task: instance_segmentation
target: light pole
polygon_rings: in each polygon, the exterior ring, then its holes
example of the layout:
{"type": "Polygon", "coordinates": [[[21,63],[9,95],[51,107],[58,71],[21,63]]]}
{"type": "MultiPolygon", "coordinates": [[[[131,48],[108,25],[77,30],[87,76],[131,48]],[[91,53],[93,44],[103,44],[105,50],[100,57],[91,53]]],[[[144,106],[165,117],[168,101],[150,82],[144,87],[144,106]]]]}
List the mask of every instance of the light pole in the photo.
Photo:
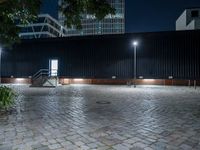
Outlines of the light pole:
{"type": "Polygon", "coordinates": [[[2,52],[2,48],[0,46],[0,86],[1,84],[1,58],[2,52]]]}
{"type": "Polygon", "coordinates": [[[134,88],[136,88],[136,84],[137,74],[137,59],[136,61],[137,57],[137,50],[138,42],[137,41],[133,41],[134,51],[134,88]]]}

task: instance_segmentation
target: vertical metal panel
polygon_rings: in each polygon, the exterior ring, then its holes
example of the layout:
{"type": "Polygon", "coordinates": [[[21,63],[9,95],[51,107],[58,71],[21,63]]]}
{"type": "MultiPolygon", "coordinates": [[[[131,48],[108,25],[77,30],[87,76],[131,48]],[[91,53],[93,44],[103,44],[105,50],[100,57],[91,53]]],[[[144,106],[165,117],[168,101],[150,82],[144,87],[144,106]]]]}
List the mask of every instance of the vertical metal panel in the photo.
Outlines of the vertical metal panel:
{"type": "Polygon", "coordinates": [[[28,40],[22,42],[21,44],[15,45],[12,51],[7,51],[7,54],[3,58],[2,76],[9,76],[13,75],[19,77],[30,76],[42,68],[48,68],[48,60],[52,58],[57,58],[59,61],[59,75],[61,76],[73,78],[112,78],[112,76],[116,76],[117,78],[124,79],[132,78],[134,73],[133,56],[133,48],[131,44],[132,40],[137,39],[139,42],[137,53],[137,77],[142,76],[145,78],[165,79],[171,76],[177,79],[199,79],[200,75],[199,64],[200,52],[200,31],[184,31],[180,32],[168,32],[146,33],[115,35],[80,37],[50,39],[28,40]]]}

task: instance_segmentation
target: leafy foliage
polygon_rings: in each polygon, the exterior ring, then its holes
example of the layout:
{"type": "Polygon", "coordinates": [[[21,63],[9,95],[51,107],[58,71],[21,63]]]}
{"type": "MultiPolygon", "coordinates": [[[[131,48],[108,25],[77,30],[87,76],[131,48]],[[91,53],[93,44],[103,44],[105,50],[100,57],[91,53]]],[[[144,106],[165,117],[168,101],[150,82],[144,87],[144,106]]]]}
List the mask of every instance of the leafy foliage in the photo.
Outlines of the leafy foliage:
{"type": "Polygon", "coordinates": [[[16,96],[16,95],[12,89],[5,86],[1,86],[0,89],[0,110],[3,109],[1,110],[9,109],[14,103],[14,99],[16,96]]]}
{"type": "Polygon", "coordinates": [[[18,35],[19,29],[16,25],[16,21],[20,24],[27,24],[31,21],[35,19],[39,9],[40,4],[40,0],[0,0],[0,43],[3,43],[9,45],[13,44],[15,42],[19,41],[19,39],[18,35]]]}
{"type": "Polygon", "coordinates": [[[111,14],[115,14],[115,9],[111,7],[107,0],[62,0],[62,2],[60,5],[60,9],[64,16],[66,16],[65,24],[69,27],[73,26],[74,24],[76,28],[80,29],[82,28],[81,23],[82,15],[85,14],[89,14],[94,16],[99,20],[100,20],[104,19],[106,15],[111,14]]]}
{"type": "MultiPolygon", "coordinates": [[[[16,25],[16,20],[17,20],[19,24],[25,25],[36,19],[42,0],[0,0],[0,44],[5,43],[3,44],[11,45],[16,42],[19,41],[18,32],[19,34],[19,29],[16,25]]],[[[81,29],[81,19],[83,14],[89,14],[94,16],[99,20],[103,19],[107,14],[113,14],[115,13],[115,9],[111,7],[107,0],[62,0],[61,4],[60,5],[60,9],[64,16],[66,16],[65,24],[70,28],[73,24],[76,28],[81,29]]]]}

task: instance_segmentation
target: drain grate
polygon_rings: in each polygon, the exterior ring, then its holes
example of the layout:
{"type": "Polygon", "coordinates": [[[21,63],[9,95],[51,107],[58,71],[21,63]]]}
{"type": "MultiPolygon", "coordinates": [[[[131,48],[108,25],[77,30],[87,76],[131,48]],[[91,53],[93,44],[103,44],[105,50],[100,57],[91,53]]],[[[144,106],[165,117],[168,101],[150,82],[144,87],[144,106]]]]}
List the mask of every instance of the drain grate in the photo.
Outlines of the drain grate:
{"type": "Polygon", "coordinates": [[[95,103],[100,104],[111,104],[111,102],[107,101],[98,101],[95,103]]]}

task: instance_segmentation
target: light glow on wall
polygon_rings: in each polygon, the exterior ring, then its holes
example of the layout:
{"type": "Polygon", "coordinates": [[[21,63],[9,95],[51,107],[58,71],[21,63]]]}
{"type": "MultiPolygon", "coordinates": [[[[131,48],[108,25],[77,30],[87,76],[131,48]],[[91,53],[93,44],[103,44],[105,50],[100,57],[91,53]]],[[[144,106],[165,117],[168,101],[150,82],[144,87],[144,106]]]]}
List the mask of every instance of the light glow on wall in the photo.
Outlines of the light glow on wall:
{"type": "Polygon", "coordinates": [[[143,79],[143,76],[139,76],[139,79],[143,79]]]}
{"type": "Polygon", "coordinates": [[[15,79],[17,82],[21,82],[25,80],[25,78],[17,78],[15,79]]]}
{"type": "Polygon", "coordinates": [[[28,82],[27,78],[13,78],[13,83],[16,84],[27,84],[28,82]]]}
{"type": "Polygon", "coordinates": [[[73,81],[78,82],[84,81],[84,79],[80,78],[76,78],[78,79],[73,79],[73,81]]]}
{"type": "Polygon", "coordinates": [[[64,82],[69,82],[70,79],[64,78],[64,82]]]}
{"type": "Polygon", "coordinates": [[[156,80],[154,79],[143,79],[143,81],[148,82],[154,82],[156,80]]]}

